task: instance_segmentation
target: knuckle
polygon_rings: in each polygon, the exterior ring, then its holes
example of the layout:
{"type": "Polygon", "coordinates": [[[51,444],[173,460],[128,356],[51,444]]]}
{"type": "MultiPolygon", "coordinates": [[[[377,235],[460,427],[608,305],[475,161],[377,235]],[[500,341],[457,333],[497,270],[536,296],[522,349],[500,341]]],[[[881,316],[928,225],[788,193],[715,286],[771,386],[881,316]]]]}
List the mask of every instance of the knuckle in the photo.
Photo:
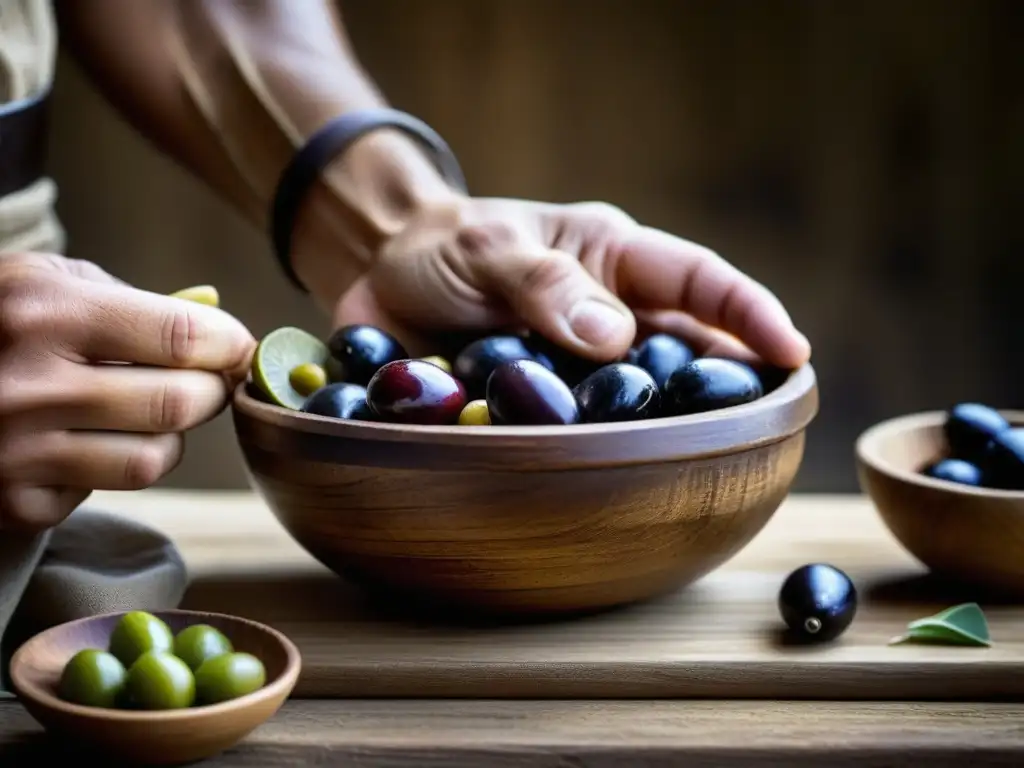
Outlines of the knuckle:
{"type": "Polygon", "coordinates": [[[635,224],[634,219],[617,206],[606,202],[594,201],[575,203],[572,207],[575,214],[595,224],[615,228],[635,224]]]}
{"type": "Polygon", "coordinates": [[[174,365],[184,367],[188,365],[194,358],[201,336],[201,324],[194,312],[189,307],[183,307],[174,310],[166,316],[161,332],[162,351],[174,365]]]}
{"type": "Polygon", "coordinates": [[[456,235],[456,241],[459,248],[471,259],[485,259],[494,254],[514,247],[520,241],[520,234],[516,227],[505,221],[497,220],[463,226],[456,235]]]}
{"type": "Polygon", "coordinates": [[[22,273],[0,279],[0,338],[12,342],[36,335],[45,328],[52,319],[40,280],[33,275],[22,273]]]}
{"type": "Polygon", "coordinates": [[[183,431],[190,426],[194,411],[193,402],[190,391],[185,387],[176,383],[166,382],[155,390],[152,396],[150,406],[150,421],[156,429],[173,432],[183,431]]]}
{"type": "Polygon", "coordinates": [[[518,289],[518,298],[524,301],[531,298],[547,293],[563,285],[572,278],[576,265],[576,260],[567,256],[563,257],[555,254],[548,254],[529,263],[521,274],[518,289]]]}
{"type": "Polygon", "coordinates": [[[126,490],[141,490],[152,486],[162,478],[167,470],[169,450],[166,443],[154,441],[144,443],[129,454],[124,466],[124,484],[126,490]]]}
{"type": "Polygon", "coordinates": [[[12,378],[5,375],[0,380],[0,433],[4,432],[2,431],[6,420],[18,414],[22,409],[24,388],[16,381],[12,378]]]}

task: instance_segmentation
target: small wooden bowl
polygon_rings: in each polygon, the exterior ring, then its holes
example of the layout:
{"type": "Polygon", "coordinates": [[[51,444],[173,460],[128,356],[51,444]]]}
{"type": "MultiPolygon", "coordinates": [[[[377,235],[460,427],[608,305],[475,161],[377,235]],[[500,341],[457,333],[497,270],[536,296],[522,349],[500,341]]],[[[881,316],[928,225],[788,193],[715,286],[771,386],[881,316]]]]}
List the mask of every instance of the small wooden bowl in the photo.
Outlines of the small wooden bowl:
{"type": "MultiPolygon", "coordinates": [[[[885,523],[899,542],[914,556],[936,573],[1001,591],[1024,592],[1024,492],[978,488],[930,478],[920,473],[926,465],[947,455],[943,432],[944,412],[932,411],[895,418],[869,428],[857,440],[856,451],[861,488],[869,495],[885,523]]],[[[1024,412],[1001,411],[1014,426],[1024,425],[1024,412]]]]}
{"type": "Polygon", "coordinates": [[[192,624],[207,623],[222,631],[239,651],[251,653],[263,662],[268,677],[265,687],[253,693],[224,703],[181,710],[147,712],[86,707],[68,703],[57,697],[56,690],[64,665],[78,651],[89,648],[106,649],[112,631],[123,612],[90,617],[59,625],[36,635],[20,647],[10,662],[10,677],[18,696],[30,714],[53,734],[103,757],[139,765],[175,765],[204,759],[230,748],[275,714],[293,690],[302,664],[295,644],[274,629],[246,619],[219,614],[194,611],[162,611],[154,614],[168,623],[174,633],[192,624]]]}
{"type": "Polygon", "coordinates": [[[624,423],[544,427],[429,427],[334,420],[284,409],[255,400],[241,385],[233,396],[234,425],[252,483],[296,542],[337,573],[420,600],[488,613],[543,614],[591,611],[645,599],[692,582],[729,559],[761,530],[785,497],[802,461],[805,428],[817,413],[818,399],[814,371],[808,364],[762,400],[701,415],[624,423]]]}

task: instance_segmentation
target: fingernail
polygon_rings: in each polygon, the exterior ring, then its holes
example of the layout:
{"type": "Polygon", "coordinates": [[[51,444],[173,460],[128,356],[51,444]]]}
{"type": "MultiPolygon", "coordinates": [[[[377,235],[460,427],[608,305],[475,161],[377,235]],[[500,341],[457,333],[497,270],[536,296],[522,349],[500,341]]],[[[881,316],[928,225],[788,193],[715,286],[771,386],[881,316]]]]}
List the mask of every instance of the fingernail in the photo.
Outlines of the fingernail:
{"type": "Polygon", "coordinates": [[[594,346],[601,346],[613,338],[627,321],[624,315],[615,308],[604,302],[592,299],[585,299],[574,306],[568,314],[567,319],[571,329],[575,336],[587,344],[594,346]]]}

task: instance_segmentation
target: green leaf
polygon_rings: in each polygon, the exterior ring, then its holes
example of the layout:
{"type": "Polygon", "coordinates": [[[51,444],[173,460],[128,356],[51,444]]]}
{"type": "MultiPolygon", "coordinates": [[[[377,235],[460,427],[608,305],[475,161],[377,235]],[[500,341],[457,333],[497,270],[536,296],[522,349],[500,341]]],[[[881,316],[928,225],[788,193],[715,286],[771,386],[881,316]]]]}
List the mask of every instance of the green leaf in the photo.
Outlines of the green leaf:
{"type": "Polygon", "coordinates": [[[904,635],[893,639],[889,644],[917,643],[985,647],[992,646],[987,620],[981,608],[975,603],[965,603],[950,608],[934,615],[910,622],[904,635]]]}

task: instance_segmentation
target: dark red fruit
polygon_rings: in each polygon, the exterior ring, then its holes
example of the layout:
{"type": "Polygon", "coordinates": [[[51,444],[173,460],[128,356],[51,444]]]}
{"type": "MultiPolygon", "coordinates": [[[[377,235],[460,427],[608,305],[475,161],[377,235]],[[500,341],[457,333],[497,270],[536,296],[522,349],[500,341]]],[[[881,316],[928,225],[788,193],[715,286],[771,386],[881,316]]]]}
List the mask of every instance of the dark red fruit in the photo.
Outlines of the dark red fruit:
{"type": "Polygon", "coordinates": [[[422,360],[402,360],[389,363],[380,368],[367,385],[367,401],[372,411],[383,421],[412,424],[435,425],[454,424],[467,401],[465,389],[459,381],[438,366],[422,360]]]}
{"type": "Polygon", "coordinates": [[[557,375],[540,363],[532,360],[515,360],[498,365],[488,380],[486,390],[486,399],[492,423],[498,425],[567,425],[579,422],[579,409],[572,391],[557,375]]]}
{"type": "Polygon", "coordinates": [[[487,381],[495,369],[503,363],[523,359],[535,360],[549,369],[553,369],[553,365],[547,357],[528,348],[523,339],[516,336],[490,336],[471,342],[456,357],[453,364],[453,374],[466,386],[469,396],[473,399],[483,398],[486,392],[487,381]]]}
{"type": "Polygon", "coordinates": [[[328,348],[334,361],[328,365],[332,381],[342,381],[365,386],[376,372],[384,365],[390,362],[406,359],[408,355],[400,343],[385,331],[369,325],[351,325],[337,329],[328,340],[328,348]]]}

